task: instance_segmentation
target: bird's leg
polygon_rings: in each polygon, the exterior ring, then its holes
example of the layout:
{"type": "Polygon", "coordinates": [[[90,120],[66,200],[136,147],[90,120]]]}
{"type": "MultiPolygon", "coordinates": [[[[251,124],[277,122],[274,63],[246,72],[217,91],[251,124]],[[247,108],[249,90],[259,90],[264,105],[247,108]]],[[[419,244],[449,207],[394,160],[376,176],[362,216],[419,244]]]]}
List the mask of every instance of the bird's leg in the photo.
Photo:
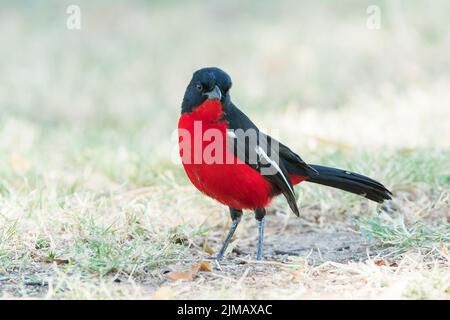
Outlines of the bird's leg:
{"type": "Polygon", "coordinates": [[[265,220],[266,210],[263,208],[259,208],[255,210],[255,218],[257,219],[258,223],[258,240],[257,251],[257,255],[256,259],[258,260],[262,260],[263,246],[264,234],[265,220]]]}
{"type": "Polygon", "coordinates": [[[226,250],[234,234],[241,219],[242,214],[243,214],[242,210],[238,210],[236,209],[230,208],[230,213],[232,221],[232,223],[227,236],[216,258],[217,262],[222,260],[226,250]]]}

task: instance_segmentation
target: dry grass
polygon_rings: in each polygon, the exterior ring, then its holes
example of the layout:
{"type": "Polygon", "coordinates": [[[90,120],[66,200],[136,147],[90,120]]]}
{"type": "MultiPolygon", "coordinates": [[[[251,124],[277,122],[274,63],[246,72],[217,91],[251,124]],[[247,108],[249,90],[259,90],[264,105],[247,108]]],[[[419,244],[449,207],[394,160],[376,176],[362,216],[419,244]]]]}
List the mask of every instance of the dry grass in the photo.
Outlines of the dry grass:
{"type": "Polygon", "coordinates": [[[340,5],[287,1],[267,4],[258,8],[231,1],[215,1],[205,6],[198,2],[190,5],[140,2],[108,5],[94,1],[80,1],[84,21],[80,32],[65,30],[65,4],[59,1],[30,5],[15,1],[1,4],[0,29],[2,34],[0,88],[0,294],[4,298],[29,297],[70,299],[139,298],[290,298],[372,298],[448,299],[450,294],[449,261],[450,165],[449,136],[450,102],[447,54],[450,48],[447,18],[448,3],[442,0],[432,6],[417,3],[381,2],[383,22],[381,31],[367,31],[365,8],[359,1],[347,1],[340,5]],[[199,194],[188,182],[180,166],[174,163],[174,140],[169,139],[177,121],[181,95],[193,69],[206,65],[218,65],[229,71],[234,79],[233,98],[260,126],[278,135],[307,161],[344,167],[378,178],[394,191],[394,200],[382,208],[352,195],[313,185],[297,187],[303,219],[291,216],[283,199],[276,200],[268,217],[266,262],[258,264],[251,260],[254,256],[255,222],[249,214],[238,229],[235,247],[220,271],[202,272],[191,282],[169,282],[164,275],[165,269],[184,270],[202,259],[212,260],[203,249],[204,240],[216,251],[228,225],[228,210],[199,194]],[[358,252],[325,251],[318,240],[340,233],[358,239],[358,252]],[[279,249],[293,250],[292,254],[275,254],[279,249]],[[308,250],[294,250],[303,244],[308,250]]]}

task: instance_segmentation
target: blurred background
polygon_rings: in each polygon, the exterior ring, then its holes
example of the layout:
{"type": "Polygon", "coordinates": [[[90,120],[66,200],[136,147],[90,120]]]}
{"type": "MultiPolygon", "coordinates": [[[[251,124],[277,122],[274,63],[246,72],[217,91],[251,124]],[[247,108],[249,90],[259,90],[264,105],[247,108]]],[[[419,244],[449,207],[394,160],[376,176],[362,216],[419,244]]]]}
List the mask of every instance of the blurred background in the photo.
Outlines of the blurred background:
{"type": "MultiPolygon", "coordinates": [[[[172,148],[169,137],[176,125],[184,89],[194,70],[206,66],[219,66],[228,72],[234,80],[232,95],[235,102],[263,127],[270,129],[274,126],[281,129],[281,137],[310,142],[309,148],[314,146],[314,139],[344,140],[348,143],[405,147],[438,145],[448,147],[450,111],[450,58],[450,26],[448,19],[450,4],[446,1],[436,1],[431,5],[421,1],[226,1],[221,0],[180,2],[176,1],[2,1],[0,16],[1,51],[0,98],[0,113],[3,127],[12,121],[27,127],[37,135],[43,130],[63,126],[62,134],[75,130],[84,135],[101,132],[118,144],[125,137],[107,136],[107,132],[118,130],[127,137],[136,134],[151,154],[149,161],[165,159],[172,148]],[[73,3],[81,8],[81,30],[68,30],[66,8],[73,3]],[[370,14],[365,12],[370,4],[380,8],[380,29],[368,29],[367,24],[370,14]],[[336,112],[344,115],[336,119],[336,112]],[[363,130],[353,130],[360,125],[363,130]]],[[[75,136],[68,134],[63,139],[68,143],[75,136]]],[[[3,132],[1,139],[14,140],[3,132]]]]}
{"type": "MultiPolygon", "coordinates": [[[[1,0],[0,11],[0,289],[15,296],[42,295],[61,298],[142,297],[136,286],[125,287],[132,280],[142,284],[146,298],[163,283],[156,268],[204,256],[195,249],[210,241],[212,248],[218,247],[229,220],[227,209],[201,195],[190,185],[177,159],[176,129],[185,88],[195,70],[207,66],[221,67],[233,78],[232,99],[262,129],[276,135],[309,162],[343,167],[374,177],[394,191],[395,199],[383,212],[397,213],[394,219],[359,197],[307,184],[297,189],[303,218],[291,221],[284,199],[276,200],[271,210],[267,228],[268,247],[280,245],[274,238],[281,233],[288,249],[298,243],[299,231],[311,230],[323,241],[322,232],[332,232],[327,247],[333,248],[335,228],[376,239],[399,254],[418,247],[440,253],[438,261],[448,261],[450,174],[450,2],[446,0],[425,1],[387,0],[295,1],[251,1],[221,0],[199,1],[1,0]],[[80,30],[66,27],[74,12],[66,12],[71,4],[80,7],[80,30]],[[114,278],[103,278],[107,274],[124,275],[120,289],[114,278]],[[49,279],[49,286],[36,287],[32,279],[49,279]],[[52,263],[62,264],[66,269],[51,269],[52,263]],[[23,284],[29,276],[31,285],[23,284]]],[[[337,272],[313,272],[299,255],[294,262],[303,273],[299,276],[271,271],[267,275],[278,274],[263,290],[259,278],[243,292],[225,277],[210,288],[198,287],[162,289],[163,295],[179,297],[194,291],[209,299],[225,287],[232,289],[219,292],[227,297],[309,297],[311,291],[326,297],[331,289],[340,298],[343,289],[350,297],[373,297],[386,288],[392,297],[448,297],[448,265],[427,274],[419,263],[415,274],[406,271],[399,291],[397,270],[386,278],[376,264],[355,267],[356,272],[365,271],[369,280],[357,287],[353,272],[339,279],[327,278],[337,272]],[[418,287],[407,288],[415,280],[418,287]]],[[[255,231],[253,217],[248,217],[238,231],[241,250],[252,254],[255,231]]],[[[239,266],[226,275],[241,283],[245,266],[239,266]]]]}

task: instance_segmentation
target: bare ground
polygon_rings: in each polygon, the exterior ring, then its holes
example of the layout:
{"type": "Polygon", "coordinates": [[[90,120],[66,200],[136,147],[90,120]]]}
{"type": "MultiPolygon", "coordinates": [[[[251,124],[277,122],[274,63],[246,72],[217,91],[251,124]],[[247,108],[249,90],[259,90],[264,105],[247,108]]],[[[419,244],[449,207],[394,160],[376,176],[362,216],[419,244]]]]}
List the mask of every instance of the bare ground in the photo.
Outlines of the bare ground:
{"type": "MultiPolygon", "coordinates": [[[[396,268],[400,264],[389,259],[389,264],[379,257],[386,252],[376,241],[370,241],[355,230],[348,218],[336,220],[334,224],[326,228],[321,227],[317,224],[304,219],[290,218],[280,214],[269,214],[267,221],[264,257],[264,261],[259,262],[254,260],[256,249],[256,223],[254,227],[255,235],[235,235],[228,254],[219,266],[210,254],[203,251],[201,238],[185,242],[193,256],[188,259],[175,261],[162,267],[133,274],[116,273],[105,276],[106,281],[119,287],[139,288],[139,298],[200,298],[204,299],[213,298],[277,298],[339,298],[339,291],[348,286],[355,289],[366,286],[365,277],[355,276],[359,265],[377,265],[377,258],[387,268],[396,268]],[[186,281],[171,281],[166,276],[168,272],[183,272],[199,261],[207,261],[212,268],[211,272],[200,272],[195,274],[193,278],[186,281]],[[340,283],[339,279],[327,279],[347,268],[352,277],[343,276],[340,283]],[[330,293],[324,293],[324,288],[333,284],[330,293]]],[[[48,296],[55,290],[70,291],[70,286],[54,288],[51,280],[58,276],[58,266],[54,264],[35,262],[20,268],[16,268],[7,274],[0,274],[0,289],[6,297],[22,296],[41,298],[48,296]]],[[[211,247],[218,249],[228,226],[222,226],[211,231],[208,240],[211,247]]],[[[247,217],[246,226],[251,228],[251,219],[247,217]]]]}

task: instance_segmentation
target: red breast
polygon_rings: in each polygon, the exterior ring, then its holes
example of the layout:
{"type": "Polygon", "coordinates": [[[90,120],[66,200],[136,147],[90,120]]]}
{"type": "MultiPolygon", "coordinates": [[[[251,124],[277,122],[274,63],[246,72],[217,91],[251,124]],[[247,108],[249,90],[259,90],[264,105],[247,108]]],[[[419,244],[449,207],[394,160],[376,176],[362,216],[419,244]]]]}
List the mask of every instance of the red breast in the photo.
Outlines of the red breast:
{"type": "Polygon", "coordinates": [[[220,101],[214,100],[206,100],[203,104],[195,108],[193,112],[185,113],[180,117],[178,125],[180,153],[185,171],[193,184],[202,192],[222,203],[236,209],[249,209],[262,208],[268,206],[272,197],[272,188],[269,182],[255,170],[238,159],[227,150],[227,121],[223,120],[223,111],[220,101]],[[212,143],[219,146],[216,151],[221,153],[220,163],[206,163],[204,155],[212,143]],[[208,130],[216,130],[214,135],[222,141],[205,141],[204,137],[208,136],[208,130]],[[186,147],[190,147],[190,156],[183,157],[186,147]],[[195,163],[195,159],[201,159],[200,163],[195,163]],[[220,138],[215,134],[220,132],[220,138]],[[201,137],[197,137],[200,132],[201,137]]]}

